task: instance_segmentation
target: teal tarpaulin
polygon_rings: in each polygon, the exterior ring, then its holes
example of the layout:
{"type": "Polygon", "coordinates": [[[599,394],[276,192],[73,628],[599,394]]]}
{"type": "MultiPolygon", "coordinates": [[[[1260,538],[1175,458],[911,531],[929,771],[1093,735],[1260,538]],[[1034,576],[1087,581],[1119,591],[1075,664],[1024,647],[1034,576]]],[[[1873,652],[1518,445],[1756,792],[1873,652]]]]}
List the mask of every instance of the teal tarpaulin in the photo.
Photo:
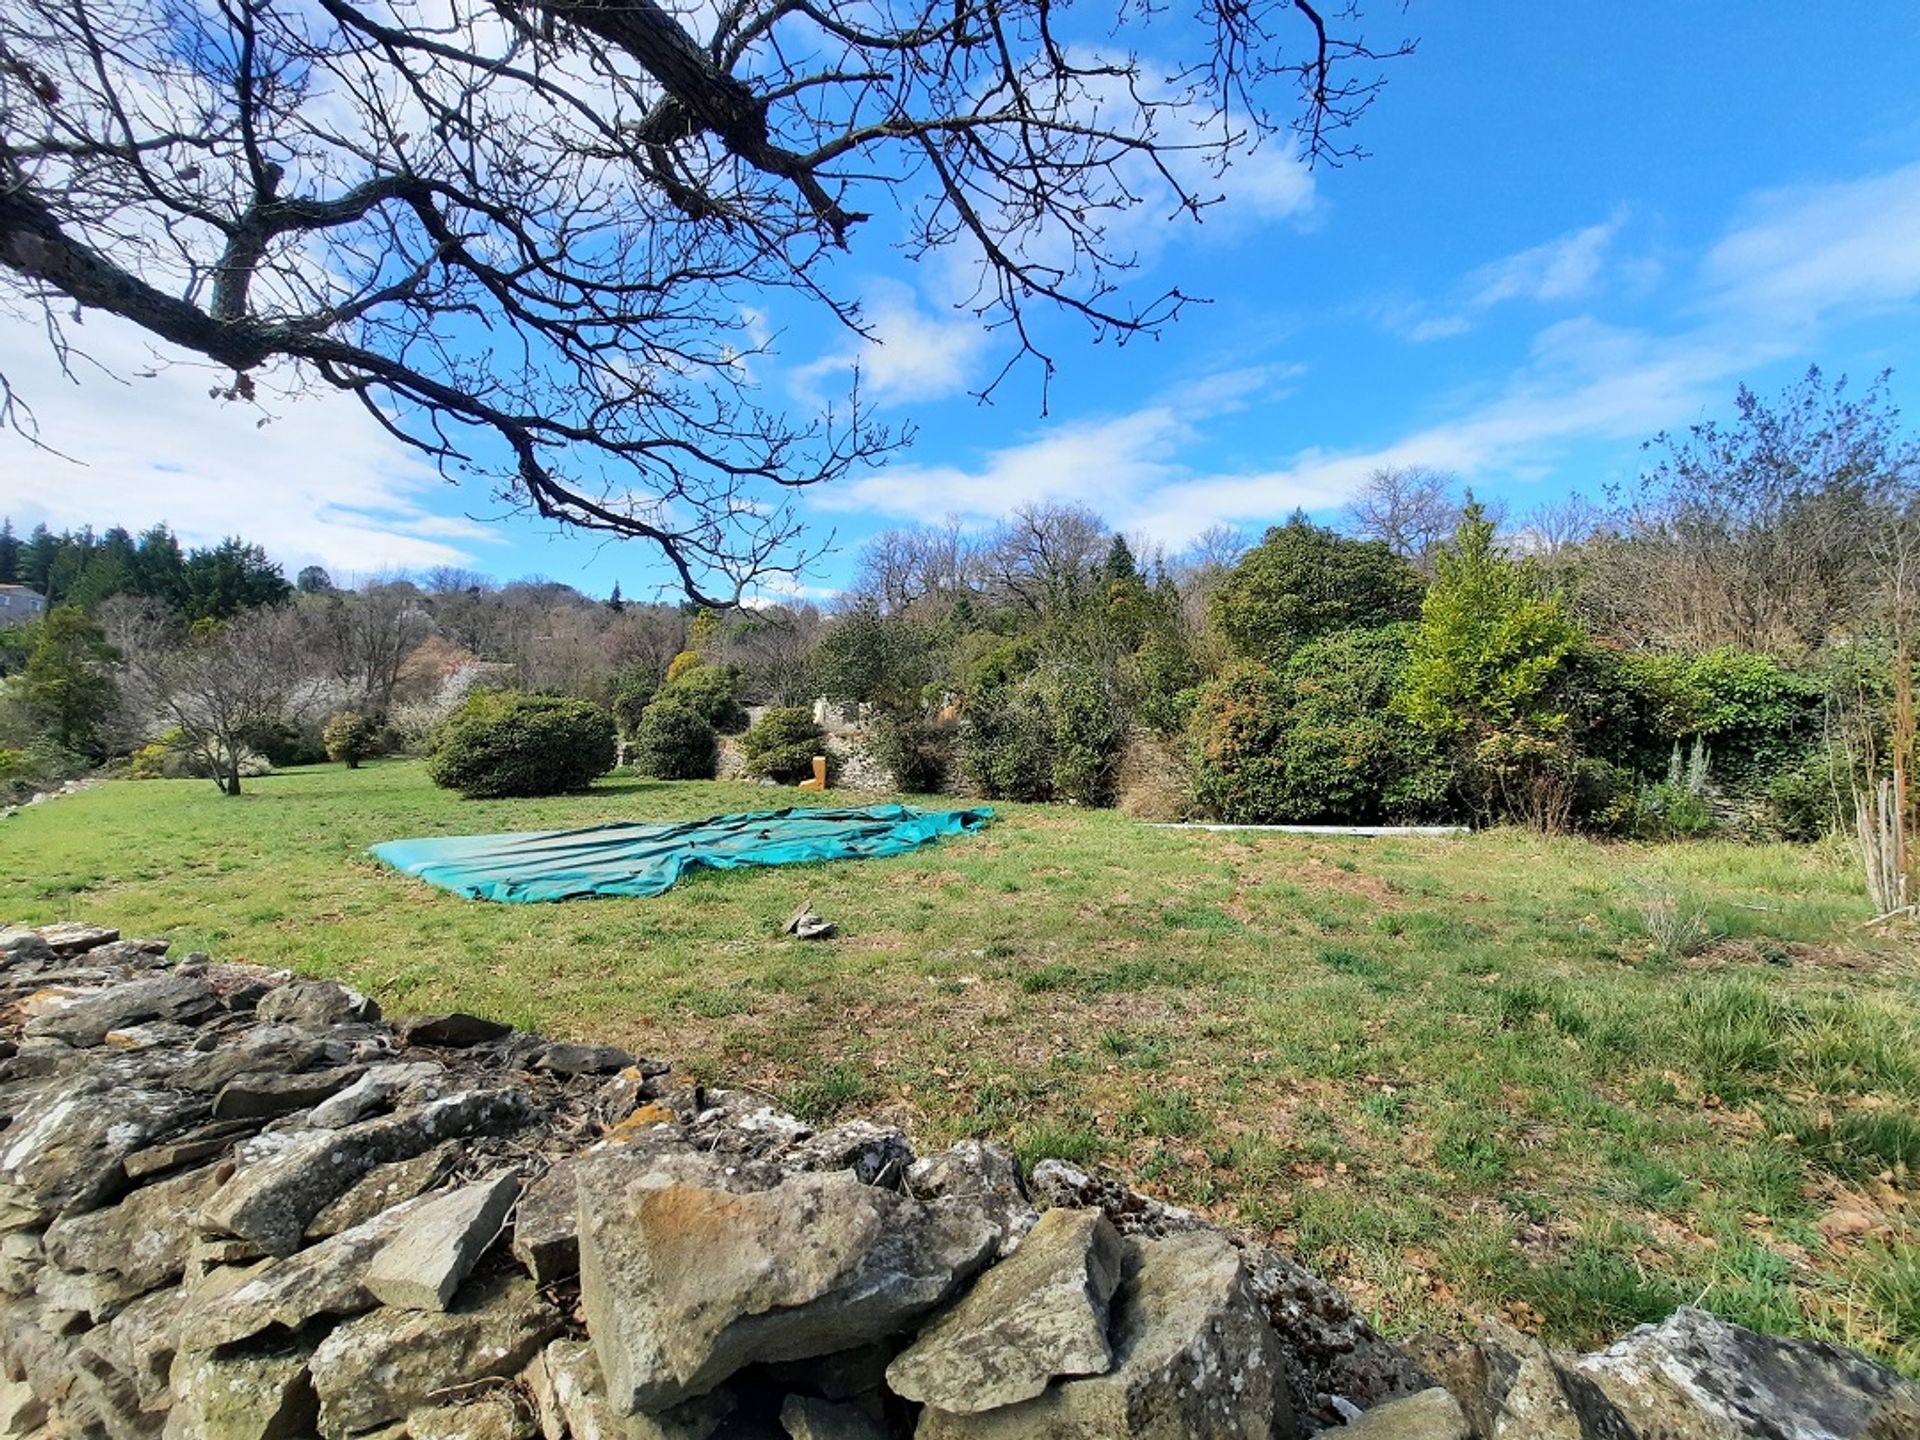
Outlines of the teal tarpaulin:
{"type": "Polygon", "coordinates": [[[397,840],[372,846],[370,853],[396,869],[467,897],[509,902],[553,901],[592,895],[656,896],[670,889],[687,870],[704,867],[720,869],[882,856],[900,853],[983,826],[993,817],[990,808],[930,812],[890,803],[856,808],[799,808],[728,815],[672,823],[617,823],[567,830],[397,840]]]}

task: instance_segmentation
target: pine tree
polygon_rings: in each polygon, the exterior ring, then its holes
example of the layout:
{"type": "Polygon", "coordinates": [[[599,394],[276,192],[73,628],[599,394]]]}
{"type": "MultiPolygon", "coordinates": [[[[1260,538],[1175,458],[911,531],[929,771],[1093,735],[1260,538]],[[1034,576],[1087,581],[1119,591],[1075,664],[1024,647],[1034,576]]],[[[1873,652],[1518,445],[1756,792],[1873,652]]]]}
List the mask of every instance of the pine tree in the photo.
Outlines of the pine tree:
{"type": "Polygon", "coordinates": [[[622,595],[620,583],[616,580],[613,586],[607,602],[608,609],[615,613],[622,613],[627,606],[622,595]]]}
{"type": "Polygon", "coordinates": [[[20,544],[15,534],[11,517],[0,519],[0,584],[13,584],[19,581],[20,544]]]}
{"type": "Polygon", "coordinates": [[[1552,708],[1550,685],[1580,635],[1560,596],[1549,591],[1531,558],[1508,558],[1494,546],[1494,525],[1470,496],[1453,544],[1438,557],[1436,579],[1424,598],[1419,626],[1414,638],[1403,705],[1409,718],[1426,731],[1475,739],[1506,731],[1548,736],[1563,727],[1567,716],[1552,708]]]}

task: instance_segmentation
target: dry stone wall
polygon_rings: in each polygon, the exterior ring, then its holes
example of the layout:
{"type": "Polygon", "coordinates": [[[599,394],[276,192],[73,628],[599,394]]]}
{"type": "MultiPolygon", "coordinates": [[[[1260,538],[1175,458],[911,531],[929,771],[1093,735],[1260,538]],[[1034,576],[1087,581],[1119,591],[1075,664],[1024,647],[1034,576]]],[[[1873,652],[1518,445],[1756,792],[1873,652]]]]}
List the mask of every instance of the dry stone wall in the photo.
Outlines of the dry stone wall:
{"type": "Polygon", "coordinates": [[[1052,1161],[1025,1177],[1005,1151],[973,1142],[921,1157],[899,1130],[856,1121],[817,1131],[754,1095],[685,1084],[668,1065],[605,1046],[554,1042],[465,1014],[384,1022],[374,1001],[341,987],[189,955],[88,925],[0,929],[0,1436],[238,1440],[706,1440],[710,1437],[967,1440],[1285,1440],[1327,1429],[1373,1440],[1915,1440],[1920,1398],[1893,1373],[1841,1348],[1767,1339],[1689,1310],[1594,1357],[1561,1356],[1510,1330],[1391,1346],[1336,1292],[1290,1261],[1114,1183],[1052,1161]]]}

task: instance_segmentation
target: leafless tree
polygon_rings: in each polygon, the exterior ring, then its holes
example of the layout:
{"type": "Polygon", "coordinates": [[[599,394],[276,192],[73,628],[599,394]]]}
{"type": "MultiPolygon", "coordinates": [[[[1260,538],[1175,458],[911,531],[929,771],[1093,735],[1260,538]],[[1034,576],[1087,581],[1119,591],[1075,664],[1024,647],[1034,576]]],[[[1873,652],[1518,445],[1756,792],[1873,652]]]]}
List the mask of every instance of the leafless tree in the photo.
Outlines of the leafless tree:
{"type": "Polygon", "coordinates": [[[1379,540],[1423,572],[1431,575],[1435,553],[1452,537],[1460,521],[1463,505],[1458,489],[1459,477],[1450,472],[1420,465],[1400,467],[1383,467],[1372,470],[1344,511],[1349,529],[1362,538],[1379,540]]]}
{"type": "Polygon", "coordinates": [[[1514,536],[1516,546],[1550,564],[1563,558],[1572,550],[1605,531],[1607,519],[1604,509],[1576,491],[1558,499],[1543,501],[1526,511],[1521,518],[1514,536]]]}
{"type": "Polygon", "coordinates": [[[205,768],[225,795],[241,794],[241,766],[251,739],[284,719],[316,682],[309,663],[307,623],[293,607],[247,610],[224,622],[201,622],[183,636],[166,632],[166,619],[151,610],[144,618],[145,633],[127,636],[126,664],[155,713],[180,732],[186,750],[205,768]]]}
{"type": "Polygon", "coordinates": [[[369,581],[352,592],[337,592],[314,598],[303,606],[318,659],[344,691],[347,705],[378,721],[387,715],[409,655],[433,632],[433,621],[420,593],[410,581],[369,581]]]}
{"type": "Polygon", "coordinates": [[[984,541],[955,517],[939,523],[891,528],[875,535],[861,548],[850,593],[859,602],[871,602],[888,614],[907,614],[929,601],[937,605],[949,605],[958,595],[978,589],[982,579],[984,541]]]}
{"type": "Polygon", "coordinates": [[[801,605],[740,612],[723,627],[714,648],[714,659],[738,666],[743,677],[742,694],[750,700],[778,705],[798,705],[812,700],[817,692],[812,679],[812,656],[824,630],[824,619],[817,606],[801,605]]]}
{"type": "Polygon", "coordinates": [[[981,558],[990,593],[1039,614],[1075,601],[1090,586],[1092,574],[1111,544],[1112,532],[1100,515],[1082,505],[1046,501],[1019,506],[994,534],[981,558]]]}
{"type": "Polygon", "coordinates": [[[1696,650],[1722,644],[1799,654],[1816,650],[1860,621],[1877,588],[1869,556],[1920,488],[1920,443],[1903,432],[1883,374],[1856,398],[1844,378],[1829,384],[1816,367],[1772,401],[1740,387],[1734,423],[1708,422],[1648,443],[1659,458],[1629,494],[1616,497],[1615,534],[1591,548],[1586,584],[1623,638],[1696,650]]]}
{"type": "MultiPolygon", "coordinates": [[[[911,256],[961,244],[979,264],[974,310],[1050,369],[1028,320],[1034,302],[1051,302],[1118,338],[1162,325],[1187,303],[1179,289],[1128,300],[1119,288],[1135,257],[1112,221],[1142,202],[1198,214],[1221,164],[1290,125],[1309,161],[1356,153],[1343,137],[1380,85],[1376,61],[1411,47],[1370,48],[1350,7],[1324,14],[1306,0],[1197,6],[1191,21],[1165,22],[1172,67],[1114,46],[1111,25],[1148,19],[1125,2],[1083,23],[1044,0],[726,0],[673,12],[654,0],[456,0],[428,8],[349,0],[13,0],[0,11],[0,268],[66,354],[75,308],[106,310],[230,373],[220,392],[247,400],[272,387],[330,386],[359,398],[376,422],[454,475],[480,474],[541,515],[655,542],[693,600],[725,602],[798,563],[791,493],[885,456],[899,437],[869,419],[857,396],[796,421],[755,398],[752,363],[764,348],[750,310],[778,291],[863,326],[827,262],[875,212],[900,219],[911,256]]],[[[9,418],[31,425],[9,389],[0,391],[9,418]]]]}
{"type": "Polygon", "coordinates": [[[624,611],[610,619],[605,636],[606,654],[616,670],[635,665],[653,666],[663,673],[675,655],[688,647],[689,617],[676,606],[629,604],[624,611]]]}

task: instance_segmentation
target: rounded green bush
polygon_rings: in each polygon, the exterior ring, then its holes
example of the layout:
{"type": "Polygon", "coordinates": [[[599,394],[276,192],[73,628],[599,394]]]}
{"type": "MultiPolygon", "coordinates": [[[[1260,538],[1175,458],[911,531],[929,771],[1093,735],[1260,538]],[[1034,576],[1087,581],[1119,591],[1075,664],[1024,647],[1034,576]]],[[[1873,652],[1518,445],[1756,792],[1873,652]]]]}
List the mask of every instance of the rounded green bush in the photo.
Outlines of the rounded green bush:
{"type": "Polygon", "coordinates": [[[615,733],[612,718],[606,710],[582,700],[514,692],[482,692],[472,696],[435,729],[430,740],[428,774],[435,784],[471,798],[548,795],[587,788],[594,779],[614,767],[615,733]]]}
{"type": "Polygon", "coordinates": [[[746,732],[741,741],[745,774],[790,783],[811,776],[813,757],[824,754],[825,732],[815,721],[809,708],[783,707],[769,710],[746,732]]]}
{"type": "Polygon", "coordinates": [[[358,768],[360,762],[372,752],[375,731],[371,722],[356,712],[346,711],[334,715],[327,723],[321,735],[327,760],[337,763],[343,763],[349,768],[358,768]]]}
{"type": "Polygon", "coordinates": [[[629,760],[639,774],[662,780],[712,779],[716,769],[716,732],[702,712],[667,695],[645,708],[633,737],[629,760]]]}
{"type": "Polygon", "coordinates": [[[888,714],[881,718],[874,744],[875,752],[888,772],[896,789],[904,793],[938,793],[946,782],[954,757],[954,730],[952,725],[931,718],[888,714]]]}
{"type": "Polygon", "coordinates": [[[1054,798],[1055,718],[1034,677],[1015,685],[991,691],[973,701],[960,736],[961,761],[967,778],[983,797],[1035,802],[1054,798]]]}
{"type": "Polygon", "coordinates": [[[671,680],[656,698],[677,703],[697,711],[718,734],[739,734],[747,728],[749,718],[737,698],[738,675],[733,666],[702,664],[671,680]]]}
{"type": "Polygon", "coordinates": [[[1407,664],[1404,630],[1392,626],[1382,630],[1344,632],[1303,646],[1282,670],[1248,662],[1234,666],[1199,691],[1190,720],[1190,753],[1196,799],[1228,823],[1368,823],[1384,819],[1420,818],[1448,813],[1453,801],[1451,769],[1441,746],[1390,709],[1390,699],[1407,664]]]}

